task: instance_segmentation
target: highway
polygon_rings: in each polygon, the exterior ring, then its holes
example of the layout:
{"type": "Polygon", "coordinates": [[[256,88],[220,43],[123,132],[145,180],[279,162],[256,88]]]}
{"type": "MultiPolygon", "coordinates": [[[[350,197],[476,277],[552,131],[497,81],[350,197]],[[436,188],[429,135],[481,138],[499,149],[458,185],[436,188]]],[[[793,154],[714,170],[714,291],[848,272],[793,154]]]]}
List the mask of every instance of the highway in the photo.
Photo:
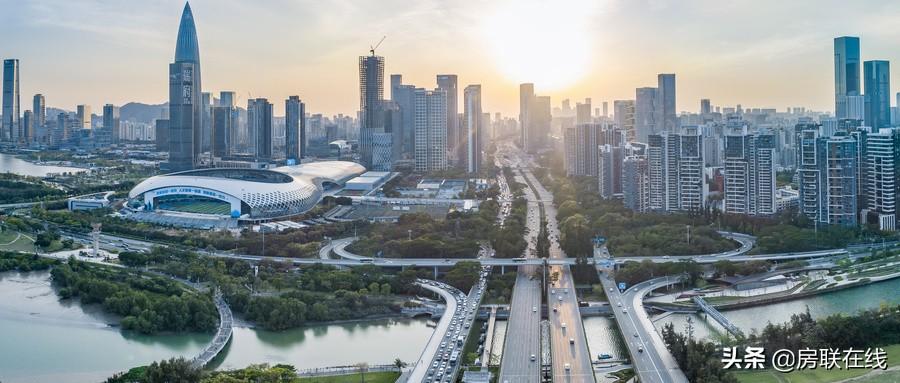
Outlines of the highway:
{"type": "Polygon", "coordinates": [[[422,382],[428,372],[440,346],[444,341],[449,328],[458,310],[458,304],[454,289],[440,282],[423,280],[418,280],[416,284],[426,289],[434,292],[443,298],[446,303],[445,314],[441,317],[418,362],[413,366],[413,370],[409,376],[408,382],[422,382]]]}
{"type": "Polygon", "coordinates": [[[631,356],[635,371],[642,383],[686,383],[687,379],[666,347],[661,337],[656,331],[643,306],[643,298],[655,289],[679,282],[679,277],[663,277],[643,282],[628,288],[624,293],[620,293],[614,280],[605,273],[600,273],[600,278],[614,312],[614,317],[621,331],[625,343],[631,356]]]}
{"type": "MultiPolygon", "coordinates": [[[[499,383],[540,383],[541,359],[541,333],[540,329],[541,311],[541,292],[540,277],[534,275],[538,268],[529,262],[528,266],[518,268],[518,272],[512,295],[510,310],[510,317],[507,324],[502,356],[499,383]]],[[[536,253],[536,240],[539,232],[540,208],[533,194],[529,188],[524,188],[527,201],[526,228],[525,238],[528,244],[524,254],[526,259],[537,261],[539,265],[541,260],[534,258],[536,253]]]]}
{"type": "MultiPolygon", "coordinates": [[[[555,285],[548,284],[547,293],[550,327],[550,340],[552,360],[552,374],[554,382],[593,383],[595,379],[592,363],[592,358],[588,349],[572,275],[569,265],[549,267],[548,276],[558,272],[558,279],[555,285]],[[555,310],[549,309],[554,306],[555,310]]],[[[543,205],[550,243],[549,259],[567,259],[558,242],[560,236],[552,194],[543,187],[530,171],[526,169],[525,177],[538,193],[539,203],[543,205]]]]}

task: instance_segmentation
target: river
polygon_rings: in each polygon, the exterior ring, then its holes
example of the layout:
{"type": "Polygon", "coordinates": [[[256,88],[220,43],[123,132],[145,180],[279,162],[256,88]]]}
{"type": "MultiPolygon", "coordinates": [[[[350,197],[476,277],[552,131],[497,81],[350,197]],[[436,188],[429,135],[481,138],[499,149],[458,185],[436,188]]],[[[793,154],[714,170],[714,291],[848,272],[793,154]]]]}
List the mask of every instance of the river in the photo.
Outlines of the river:
{"type": "MultiPolygon", "coordinates": [[[[41,382],[76,383],[101,381],[114,373],[157,360],[180,356],[192,357],[200,351],[211,338],[211,334],[165,335],[145,336],[108,326],[117,320],[104,314],[94,305],[84,307],[75,302],[60,302],[51,285],[48,272],[18,273],[0,273],[0,373],[0,381],[7,383],[33,383],[41,382]]],[[[271,332],[242,327],[235,329],[233,339],[223,353],[214,362],[219,369],[241,368],[253,363],[289,363],[300,369],[367,362],[371,364],[389,364],[398,357],[407,362],[415,362],[433,330],[425,320],[385,319],[352,323],[317,325],[281,332],[271,332]]]]}
{"type": "Polygon", "coordinates": [[[50,173],[59,173],[68,172],[72,173],[83,172],[87,169],[73,167],[69,167],[46,165],[40,165],[29,162],[11,154],[0,153],[0,173],[10,173],[27,176],[43,177],[50,173]]]}
{"type": "MultiPolygon", "coordinates": [[[[808,308],[813,318],[819,318],[838,313],[852,314],[865,309],[877,308],[881,303],[896,304],[900,303],[900,278],[891,280],[814,296],[802,299],[761,306],[726,311],[722,312],[729,320],[747,334],[753,330],[761,330],[768,322],[777,323],[782,323],[790,320],[791,315],[804,312],[808,308]]],[[[691,319],[694,335],[700,337],[708,337],[713,334],[723,333],[724,329],[711,319],[704,319],[705,315],[691,314],[678,314],[653,317],[655,326],[660,329],[667,323],[671,322],[677,330],[686,331],[689,317],[691,319]]]]}

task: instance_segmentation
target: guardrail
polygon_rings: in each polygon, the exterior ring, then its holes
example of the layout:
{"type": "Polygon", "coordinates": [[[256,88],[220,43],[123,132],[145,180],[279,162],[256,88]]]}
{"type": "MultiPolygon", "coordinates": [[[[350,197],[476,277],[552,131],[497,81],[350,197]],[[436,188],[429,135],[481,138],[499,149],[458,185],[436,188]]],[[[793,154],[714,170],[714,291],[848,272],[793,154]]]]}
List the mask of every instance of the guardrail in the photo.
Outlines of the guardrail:
{"type": "Polygon", "coordinates": [[[233,317],[230,309],[222,297],[221,292],[217,290],[214,297],[214,302],[219,313],[219,325],[215,336],[211,342],[192,360],[192,364],[197,368],[201,368],[208,364],[211,360],[219,354],[231,338],[233,330],[233,317]]]}

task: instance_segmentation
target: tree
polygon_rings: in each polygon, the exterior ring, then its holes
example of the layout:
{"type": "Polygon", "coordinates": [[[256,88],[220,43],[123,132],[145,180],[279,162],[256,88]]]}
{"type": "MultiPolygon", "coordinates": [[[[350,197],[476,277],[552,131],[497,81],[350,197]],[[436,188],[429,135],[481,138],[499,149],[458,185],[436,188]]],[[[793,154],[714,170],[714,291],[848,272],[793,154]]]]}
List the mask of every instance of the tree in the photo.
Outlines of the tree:
{"type": "Polygon", "coordinates": [[[151,363],[146,370],[145,381],[148,383],[194,383],[199,382],[202,376],[201,370],[193,367],[191,362],[182,357],[151,363]]]}
{"type": "Polygon", "coordinates": [[[445,279],[447,283],[463,291],[467,291],[478,282],[481,266],[480,262],[474,261],[459,261],[445,274],[445,279]]]}
{"type": "Polygon", "coordinates": [[[396,358],[394,361],[394,366],[398,368],[398,372],[401,372],[402,374],[402,369],[407,366],[407,363],[401,360],[400,358],[396,358]]]}
{"type": "Polygon", "coordinates": [[[561,240],[562,247],[568,256],[573,257],[587,257],[592,255],[591,230],[589,223],[583,215],[579,214],[575,214],[562,221],[561,240]]]}

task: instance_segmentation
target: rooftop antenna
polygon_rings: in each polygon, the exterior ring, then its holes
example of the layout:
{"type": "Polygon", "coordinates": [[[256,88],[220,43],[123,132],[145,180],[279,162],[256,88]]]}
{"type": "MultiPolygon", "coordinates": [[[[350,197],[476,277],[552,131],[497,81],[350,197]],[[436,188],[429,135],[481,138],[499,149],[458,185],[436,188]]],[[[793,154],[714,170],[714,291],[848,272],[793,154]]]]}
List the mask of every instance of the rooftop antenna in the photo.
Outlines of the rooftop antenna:
{"type": "Polygon", "coordinates": [[[375,55],[375,51],[382,43],[386,38],[386,36],[383,36],[381,40],[376,44],[374,46],[370,46],[370,52],[373,57],[375,55]]]}

